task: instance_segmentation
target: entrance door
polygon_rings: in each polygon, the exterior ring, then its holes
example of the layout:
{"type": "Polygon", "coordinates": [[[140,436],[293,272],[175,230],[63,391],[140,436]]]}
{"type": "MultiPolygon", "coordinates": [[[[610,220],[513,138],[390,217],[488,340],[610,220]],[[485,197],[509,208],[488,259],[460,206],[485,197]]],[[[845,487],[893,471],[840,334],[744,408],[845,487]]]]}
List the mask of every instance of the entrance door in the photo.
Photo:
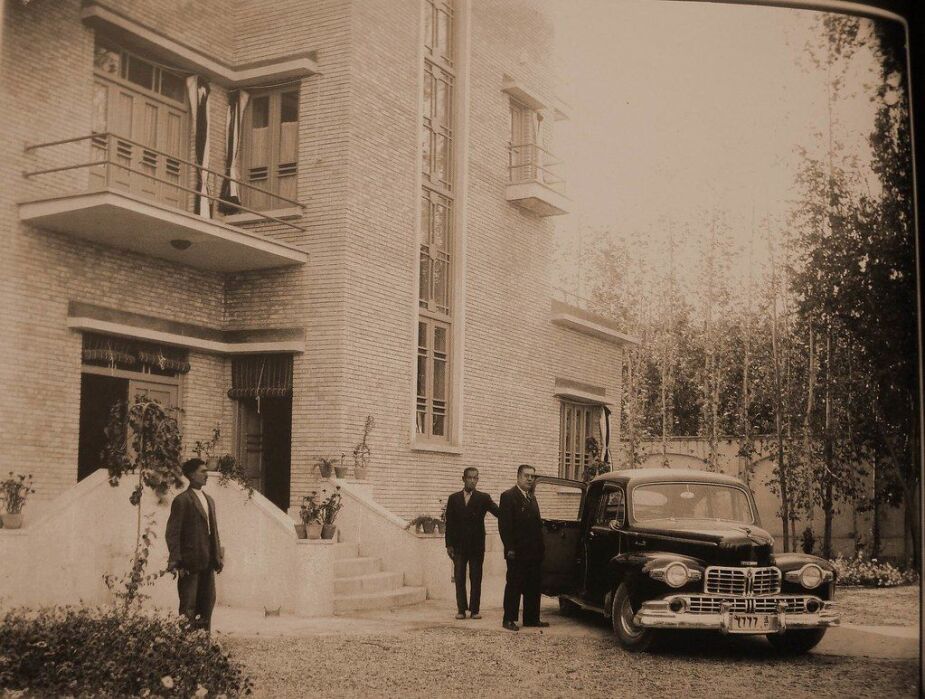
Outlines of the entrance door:
{"type": "Polygon", "coordinates": [[[102,462],[102,455],[106,442],[105,429],[108,423],[112,406],[127,399],[128,391],[128,380],[111,376],[92,374],[81,374],[79,443],[78,452],[78,482],[104,466],[102,462]]]}
{"type": "Polygon", "coordinates": [[[254,398],[238,399],[238,418],[237,457],[247,470],[249,484],[281,509],[287,510],[290,503],[291,444],[291,398],[262,398],[259,402],[254,398]]]}

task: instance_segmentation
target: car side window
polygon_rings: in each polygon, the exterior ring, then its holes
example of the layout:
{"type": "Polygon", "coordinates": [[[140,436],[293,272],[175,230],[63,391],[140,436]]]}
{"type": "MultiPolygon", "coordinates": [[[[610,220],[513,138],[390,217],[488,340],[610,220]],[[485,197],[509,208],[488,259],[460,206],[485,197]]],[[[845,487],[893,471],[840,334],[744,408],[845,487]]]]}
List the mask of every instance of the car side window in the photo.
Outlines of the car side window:
{"type": "Polygon", "coordinates": [[[601,502],[594,525],[616,529],[622,527],[625,523],[626,512],[625,495],[622,488],[617,488],[612,490],[607,491],[601,501],[601,502]]]}

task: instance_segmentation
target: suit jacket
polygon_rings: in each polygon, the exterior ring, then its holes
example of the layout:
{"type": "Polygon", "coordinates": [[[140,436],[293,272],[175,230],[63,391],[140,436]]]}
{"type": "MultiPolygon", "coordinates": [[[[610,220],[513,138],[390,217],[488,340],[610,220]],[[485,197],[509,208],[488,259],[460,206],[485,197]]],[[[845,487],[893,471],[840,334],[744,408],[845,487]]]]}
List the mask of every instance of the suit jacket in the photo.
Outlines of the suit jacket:
{"type": "Polygon", "coordinates": [[[499,530],[504,547],[506,558],[509,551],[515,551],[515,560],[522,562],[534,562],[543,560],[544,550],[541,515],[535,497],[528,503],[520,489],[515,486],[503,493],[500,498],[499,530]]]}
{"type": "Polygon", "coordinates": [[[169,554],[169,564],[194,572],[200,572],[212,569],[221,570],[223,565],[222,552],[215,513],[214,500],[206,494],[208,513],[204,510],[197,496],[189,488],[176,496],[171,505],[171,510],[167,523],[165,536],[169,554]]]}
{"type": "Polygon", "coordinates": [[[484,521],[486,513],[490,512],[498,518],[499,509],[489,494],[475,490],[471,493],[468,505],[466,504],[463,490],[449,495],[446,510],[446,522],[445,541],[447,547],[453,547],[455,551],[470,553],[483,553],[485,549],[485,528],[484,521]]]}

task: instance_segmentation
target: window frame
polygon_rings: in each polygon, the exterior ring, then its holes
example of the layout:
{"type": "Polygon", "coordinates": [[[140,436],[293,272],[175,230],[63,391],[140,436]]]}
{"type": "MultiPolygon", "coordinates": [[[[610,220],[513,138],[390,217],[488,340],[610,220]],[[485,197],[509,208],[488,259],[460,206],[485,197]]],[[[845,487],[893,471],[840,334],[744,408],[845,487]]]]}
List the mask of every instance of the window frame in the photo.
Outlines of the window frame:
{"type": "Polygon", "coordinates": [[[603,408],[603,404],[571,400],[560,396],[558,473],[560,477],[575,480],[583,480],[584,470],[590,463],[586,447],[587,439],[593,436],[601,443],[600,426],[600,412],[603,408]],[[579,426],[577,419],[582,414],[585,418],[579,426]],[[571,432],[566,430],[571,426],[571,432]],[[576,430],[576,426],[582,429],[576,430]]]}
{"type": "Polygon", "coordinates": [[[285,84],[264,88],[257,88],[248,91],[249,97],[242,121],[241,158],[241,179],[247,186],[241,188],[242,204],[255,210],[272,211],[288,205],[281,198],[298,201],[298,182],[300,170],[299,133],[301,122],[301,81],[293,81],[285,84]],[[255,107],[257,100],[267,99],[267,126],[267,132],[265,165],[253,166],[255,146],[253,140],[255,107]],[[282,142],[282,127],[284,123],[296,123],[295,160],[283,162],[280,155],[280,146],[282,142]],[[295,93],[298,110],[295,121],[282,122],[283,95],[295,93]],[[281,193],[282,178],[291,178],[293,191],[288,194],[281,193]],[[252,179],[251,171],[259,168],[266,170],[265,178],[252,179]],[[288,168],[292,171],[281,174],[282,168],[288,168]]]}

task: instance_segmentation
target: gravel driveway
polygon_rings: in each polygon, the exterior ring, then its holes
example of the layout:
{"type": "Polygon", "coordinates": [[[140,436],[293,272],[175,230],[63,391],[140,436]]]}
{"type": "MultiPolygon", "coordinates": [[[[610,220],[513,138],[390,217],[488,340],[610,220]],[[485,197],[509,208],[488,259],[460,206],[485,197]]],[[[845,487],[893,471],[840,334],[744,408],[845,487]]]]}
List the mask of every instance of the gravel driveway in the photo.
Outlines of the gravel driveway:
{"type": "MultiPolygon", "coordinates": [[[[287,697],[470,697],[493,696],[530,697],[761,697],[768,696],[813,697],[828,696],[892,698],[917,696],[918,661],[914,659],[855,657],[817,653],[794,659],[776,657],[761,637],[724,638],[713,634],[684,634],[656,654],[629,654],[619,648],[604,621],[588,615],[573,619],[559,616],[552,605],[544,603],[544,615],[553,624],[549,630],[523,629],[516,633],[500,630],[500,614],[487,613],[482,621],[453,622],[440,603],[427,602],[418,621],[402,610],[391,623],[387,613],[365,619],[344,619],[343,627],[333,632],[315,631],[267,637],[233,633],[221,639],[246,666],[260,696],[287,697]]],[[[863,607],[863,595],[847,606],[863,607]]]]}

